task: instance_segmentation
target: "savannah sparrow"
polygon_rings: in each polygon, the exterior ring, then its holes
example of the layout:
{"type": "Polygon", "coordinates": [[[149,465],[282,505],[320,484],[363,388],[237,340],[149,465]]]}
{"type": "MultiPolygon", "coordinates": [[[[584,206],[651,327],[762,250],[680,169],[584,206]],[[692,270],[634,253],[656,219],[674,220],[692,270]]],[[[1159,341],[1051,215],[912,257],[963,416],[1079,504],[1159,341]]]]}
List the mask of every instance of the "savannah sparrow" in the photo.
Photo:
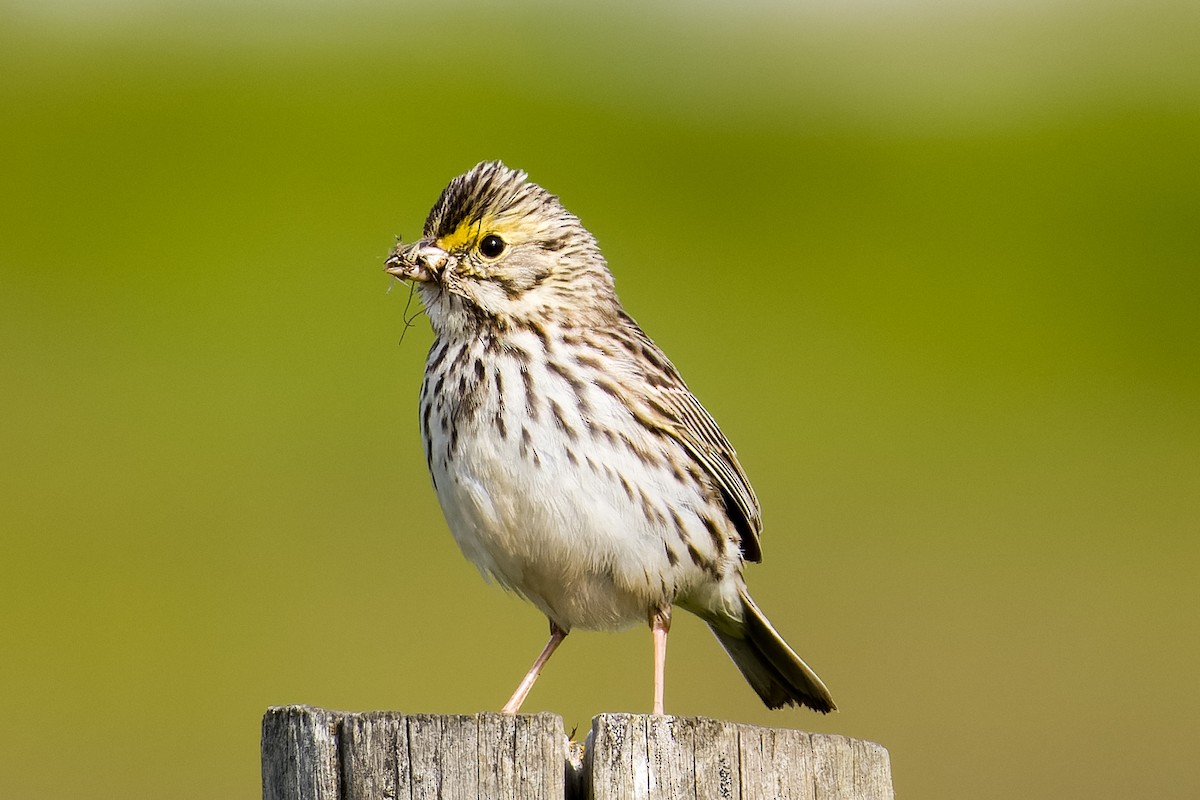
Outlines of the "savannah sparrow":
{"type": "Polygon", "coordinates": [[[742,575],[743,563],[760,561],[760,507],[732,447],[666,356],[623,309],[596,240],[558,199],[520,173],[492,160],[452,180],[429,213],[420,241],[396,247],[384,266],[391,275],[414,282],[435,333],[420,394],[420,424],[428,467],[448,526],[464,554],[484,573],[537,606],[549,619],[551,638],[502,711],[516,714],[548,658],[572,629],[614,629],[648,621],[654,642],[653,712],[662,715],[666,638],[674,605],[706,621],[754,690],[771,709],[799,703],[824,713],[836,708],[825,685],[782,639],[749,596],[742,575]]]}

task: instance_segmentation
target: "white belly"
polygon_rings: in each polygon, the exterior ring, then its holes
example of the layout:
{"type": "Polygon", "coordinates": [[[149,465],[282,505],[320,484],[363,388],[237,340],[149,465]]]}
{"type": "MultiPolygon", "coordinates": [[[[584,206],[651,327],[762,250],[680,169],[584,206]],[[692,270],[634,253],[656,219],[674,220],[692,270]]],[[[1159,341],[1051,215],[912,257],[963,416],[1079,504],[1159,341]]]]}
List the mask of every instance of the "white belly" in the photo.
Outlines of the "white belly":
{"type": "Polygon", "coordinates": [[[489,391],[474,395],[471,413],[448,427],[442,420],[454,407],[448,397],[436,403],[426,434],[430,440],[430,469],[447,522],[462,551],[482,572],[529,599],[561,628],[610,629],[646,622],[652,612],[714,585],[713,575],[700,567],[701,558],[724,562],[735,581],[741,564],[728,564],[697,514],[716,514],[697,487],[679,481],[666,466],[649,466],[632,451],[595,431],[646,437],[619,401],[597,390],[587,396],[585,420],[569,388],[545,374],[535,375],[544,394],[536,418],[528,408],[519,370],[502,372],[503,392],[489,391]],[[574,439],[552,420],[550,403],[574,434],[574,439]],[[680,541],[681,524],[692,550],[680,541]]]}
{"type": "Polygon", "coordinates": [[[663,545],[665,533],[648,524],[640,505],[632,502],[618,483],[599,479],[590,469],[571,466],[561,447],[535,448],[537,463],[524,459],[515,447],[493,447],[494,441],[471,438],[460,443],[459,456],[448,469],[435,472],[438,496],[450,528],[463,553],[483,572],[526,597],[563,628],[609,629],[646,621],[652,609],[671,602],[676,582],[663,545]]]}

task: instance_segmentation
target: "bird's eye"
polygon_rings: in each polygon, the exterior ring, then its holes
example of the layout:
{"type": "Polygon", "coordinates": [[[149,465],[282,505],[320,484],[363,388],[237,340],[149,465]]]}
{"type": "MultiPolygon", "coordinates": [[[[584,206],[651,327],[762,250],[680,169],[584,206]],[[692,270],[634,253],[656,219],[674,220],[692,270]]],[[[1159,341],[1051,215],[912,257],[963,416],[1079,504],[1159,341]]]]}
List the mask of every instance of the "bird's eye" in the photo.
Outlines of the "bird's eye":
{"type": "Polygon", "coordinates": [[[489,234],[482,239],[479,245],[479,252],[485,257],[491,259],[497,258],[504,252],[506,245],[503,239],[494,234],[489,234]]]}

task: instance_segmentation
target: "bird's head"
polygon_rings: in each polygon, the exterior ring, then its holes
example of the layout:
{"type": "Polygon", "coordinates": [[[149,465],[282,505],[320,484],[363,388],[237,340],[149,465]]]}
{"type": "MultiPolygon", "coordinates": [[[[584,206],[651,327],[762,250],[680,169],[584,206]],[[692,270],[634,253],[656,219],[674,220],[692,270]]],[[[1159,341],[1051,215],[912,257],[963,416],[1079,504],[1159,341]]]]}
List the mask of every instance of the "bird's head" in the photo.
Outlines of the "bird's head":
{"type": "Polygon", "coordinates": [[[416,283],[436,331],[483,322],[504,326],[530,320],[553,321],[564,315],[589,315],[616,302],[611,276],[591,234],[553,195],[528,180],[525,172],[513,170],[496,161],[484,162],[450,182],[428,215],[420,241],[398,245],[385,263],[387,273],[416,283]]]}

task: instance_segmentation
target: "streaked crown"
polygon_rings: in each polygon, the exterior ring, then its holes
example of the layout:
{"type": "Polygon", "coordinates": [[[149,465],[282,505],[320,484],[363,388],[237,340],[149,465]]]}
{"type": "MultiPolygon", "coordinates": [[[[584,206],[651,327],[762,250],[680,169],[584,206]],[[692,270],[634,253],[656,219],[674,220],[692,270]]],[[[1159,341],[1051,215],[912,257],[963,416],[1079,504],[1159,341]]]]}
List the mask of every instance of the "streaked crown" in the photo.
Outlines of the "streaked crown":
{"type": "Polygon", "coordinates": [[[579,219],[565,209],[556,196],[529,180],[523,171],[510,169],[498,161],[484,161],[451,181],[442,192],[426,219],[422,240],[446,255],[446,266],[421,288],[436,327],[440,317],[439,301],[448,302],[447,313],[458,301],[481,312],[484,318],[515,320],[558,315],[565,319],[581,313],[595,314],[599,308],[610,314],[619,309],[610,274],[593,236],[585,229],[579,219]]]}

